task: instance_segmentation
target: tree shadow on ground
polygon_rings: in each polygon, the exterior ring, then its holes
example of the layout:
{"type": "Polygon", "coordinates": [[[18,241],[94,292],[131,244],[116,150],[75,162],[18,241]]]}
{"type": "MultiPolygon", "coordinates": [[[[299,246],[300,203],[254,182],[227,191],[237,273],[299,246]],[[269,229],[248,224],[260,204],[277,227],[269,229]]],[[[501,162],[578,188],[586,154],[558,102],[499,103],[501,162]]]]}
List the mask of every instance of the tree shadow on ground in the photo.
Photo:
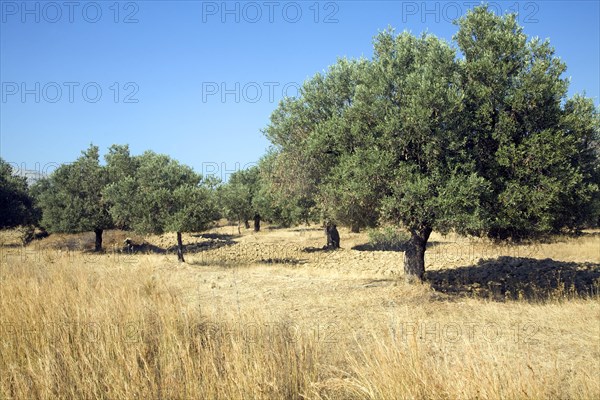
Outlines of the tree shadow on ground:
{"type": "MultiPolygon", "coordinates": [[[[185,253],[198,253],[207,251],[214,250],[224,247],[232,246],[238,244],[238,242],[231,240],[211,240],[207,241],[204,241],[193,243],[184,244],[183,248],[185,253]]],[[[173,245],[166,250],[170,253],[172,252],[175,253],[177,252],[177,246],[173,245]]]]}
{"type": "MultiPolygon", "coordinates": [[[[234,235],[216,234],[205,234],[200,236],[204,239],[209,239],[191,243],[185,243],[183,246],[184,253],[190,253],[190,254],[213,250],[228,246],[234,245],[238,243],[232,239],[234,235]]],[[[125,245],[120,252],[126,253],[139,254],[177,254],[177,247],[175,244],[166,248],[164,248],[144,242],[140,244],[133,243],[129,250],[125,245]]]]}
{"type": "MultiPolygon", "coordinates": [[[[367,252],[376,251],[401,252],[407,251],[408,242],[404,242],[396,245],[380,244],[378,245],[370,243],[366,243],[354,246],[350,249],[360,251],[369,251],[367,252]]],[[[433,241],[429,241],[427,244],[427,249],[440,245],[444,244],[443,242],[433,241]]]]}
{"type": "Polygon", "coordinates": [[[310,232],[323,231],[324,229],[323,227],[315,226],[305,226],[303,227],[297,227],[293,229],[290,229],[291,231],[296,232],[310,232]]]}
{"type": "Polygon", "coordinates": [[[0,243],[0,248],[22,248],[23,246],[23,244],[19,243],[0,243]]]}
{"type": "Polygon", "coordinates": [[[262,259],[258,262],[264,264],[279,264],[294,265],[303,264],[307,263],[307,260],[294,258],[265,258],[267,259],[262,259]]]}
{"type": "Polygon", "coordinates": [[[322,247],[306,247],[302,249],[302,252],[309,253],[332,252],[333,252],[342,248],[335,249],[331,247],[324,246],[322,247]]]}
{"type": "Polygon", "coordinates": [[[242,236],[240,235],[227,234],[215,233],[198,233],[196,234],[191,234],[192,238],[193,237],[204,239],[208,239],[226,241],[233,241],[233,239],[236,239],[242,236]]]}
{"type": "Polygon", "coordinates": [[[156,246],[145,242],[140,244],[133,244],[129,249],[124,245],[120,252],[127,253],[131,253],[140,254],[138,253],[147,254],[167,254],[168,250],[158,246],[156,246]]]}
{"type": "Polygon", "coordinates": [[[448,294],[485,298],[497,301],[514,300],[522,299],[535,301],[565,298],[600,296],[600,264],[590,262],[586,263],[564,262],[547,259],[541,260],[528,258],[506,257],[501,257],[493,260],[482,260],[476,265],[447,269],[429,271],[425,272],[425,278],[436,291],[448,294]]]}
{"type": "MultiPolygon", "coordinates": [[[[104,246],[100,252],[96,251],[93,244],[88,244],[84,246],[79,245],[75,247],[69,246],[63,247],[68,250],[79,250],[84,253],[95,254],[119,253],[126,254],[167,254],[169,250],[145,242],[141,244],[134,244],[129,248],[126,246],[120,246],[112,245],[104,246]]],[[[62,247],[58,249],[64,249],[62,247]]]]}

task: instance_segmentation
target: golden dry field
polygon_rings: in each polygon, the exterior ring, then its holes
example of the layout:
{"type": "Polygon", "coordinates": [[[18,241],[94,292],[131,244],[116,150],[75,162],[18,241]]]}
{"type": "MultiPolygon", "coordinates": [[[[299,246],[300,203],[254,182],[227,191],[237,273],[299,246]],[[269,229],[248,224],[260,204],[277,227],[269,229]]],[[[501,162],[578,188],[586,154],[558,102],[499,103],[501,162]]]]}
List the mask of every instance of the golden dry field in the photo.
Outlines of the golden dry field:
{"type": "Polygon", "coordinates": [[[93,254],[84,249],[93,246],[93,235],[52,235],[22,248],[12,232],[3,232],[0,273],[0,399],[406,399],[600,399],[600,233],[590,231],[579,237],[555,239],[544,244],[503,246],[464,237],[432,235],[426,257],[426,283],[417,285],[404,283],[402,252],[369,250],[367,233],[353,234],[341,228],[342,250],[320,251],[325,239],[320,227],[302,227],[237,233],[237,227],[225,226],[200,234],[184,235],[187,263],[179,264],[169,247],[175,245],[175,235],[132,239],[138,244],[133,255],[120,252],[126,232],[105,232],[105,254],[93,254]]]}

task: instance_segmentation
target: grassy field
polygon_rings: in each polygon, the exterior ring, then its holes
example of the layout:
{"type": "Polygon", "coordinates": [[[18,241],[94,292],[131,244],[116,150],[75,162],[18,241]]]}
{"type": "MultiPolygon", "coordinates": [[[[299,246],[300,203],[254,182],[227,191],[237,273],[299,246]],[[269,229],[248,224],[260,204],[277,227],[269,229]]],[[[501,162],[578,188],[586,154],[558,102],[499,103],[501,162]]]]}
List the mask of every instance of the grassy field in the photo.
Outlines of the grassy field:
{"type": "Polygon", "coordinates": [[[87,252],[94,235],[54,235],[21,248],[6,231],[2,237],[0,273],[0,399],[94,398],[319,399],[388,399],[529,398],[600,399],[600,235],[594,231],[575,238],[559,238],[540,245],[497,246],[481,240],[433,234],[426,261],[427,283],[420,285],[404,284],[401,251],[367,251],[367,235],[342,230],[342,249],[331,253],[319,250],[325,240],[319,228],[265,229],[261,233],[245,232],[238,236],[236,227],[222,227],[200,235],[185,235],[187,264],[178,264],[170,248],[175,242],[174,235],[134,239],[139,245],[135,254],[119,253],[125,232],[106,232],[106,253],[98,255],[87,252]]]}

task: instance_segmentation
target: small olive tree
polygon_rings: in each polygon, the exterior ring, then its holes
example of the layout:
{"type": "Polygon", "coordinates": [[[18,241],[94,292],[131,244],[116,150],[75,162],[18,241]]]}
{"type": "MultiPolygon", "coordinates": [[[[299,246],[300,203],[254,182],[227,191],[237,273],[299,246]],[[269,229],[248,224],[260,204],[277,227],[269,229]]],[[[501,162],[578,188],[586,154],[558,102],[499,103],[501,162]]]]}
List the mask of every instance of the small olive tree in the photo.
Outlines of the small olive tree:
{"type": "Polygon", "coordinates": [[[71,233],[76,233],[92,231],[95,233],[95,251],[101,251],[103,230],[113,228],[112,219],[108,211],[108,206],[102,195],[102,191],[108,182],[107,169],[99,164],[99,148],[91,144],[88,150],[84,151],[80,157],[72,163],[60,165],[49,177],[40,180],[31,188],[36,200],[36,206],[40,208],[42,213],[41,225],[50,232],[71,233]]]}
{"type": "Polygon", "coordinates": [[[110,205],[110,212],[115,221],[129,225],[134,231],[144,234],[161,234],[165,232],[175,232],[177,236],[177,246],[178,260],[184,263],[182,232],[196,232],[206,229],[218,214],[214,193],[209,184],[189,167],[181,164],[167,156],[148,151],[136,158],[134,173],[108,185],[103,192],[110,205]]]}

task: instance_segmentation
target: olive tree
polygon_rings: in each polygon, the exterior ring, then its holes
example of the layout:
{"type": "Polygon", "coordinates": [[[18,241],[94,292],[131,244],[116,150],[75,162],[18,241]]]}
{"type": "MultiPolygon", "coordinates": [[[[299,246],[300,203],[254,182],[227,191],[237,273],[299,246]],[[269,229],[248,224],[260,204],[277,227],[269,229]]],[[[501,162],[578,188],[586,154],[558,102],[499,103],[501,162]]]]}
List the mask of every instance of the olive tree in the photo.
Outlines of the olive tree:
{"type": "Polygon", "coordinates": [[[99,164],[99,148],[91,144],[74,163],[61,165],[48,177],[37,182],[32,189],[36,199],[36,204],[42,211],[41,225],[50,232],[71,233],[77,233],[91,231],[95,232],[95,251],[102,251],[102,236],[104,230],[113,227],[113,222],[108,211],[108,206],[102,195],[102,191],[108,182],[107,169],[99,164]]]}
{"type": "Polygon", "coordinates": [[[21,225],[29,225],[36,222],[36,214],[34,210],[33,201],[28,189],[26,178],[15,175],[11,166],[4,160],[0,157],[0,229],[7,228],[12,228],[21,225]]]}
{"type": "Polygon", "coordinates": [[[567,99],[568,80],[562,77],[567,67],[555,54],[548,41],[527,38],[514,15],[498,16],[482,5],[475,8],[457,21],[458,31],[454,38],[460,52],[450,44],[429,34],[417,36],[405,32],[397,35],[391,30],[383,31],[374,39],[374,54],[371,60],[341,60],[324,75],[318,75],[303,85],[299,98],[284,100],[275,111],[265,132],[277,150],[278,169],[285,187],[295,193],[307,193],[322,210],[351,225],[374,225],[376,215],[409,231],[411,235],[405,252],[404,269],[408,278],[423,279],[427,244],[432,231],[488,236],[497,240],[535,238],[564,228],[577,229],[598,219],[598,131],[598,110],[589,99],[579,96],[567,99]]]}
{"type": "Polygon", "coordinates": [[[134,173],[108,185],[103,192],[110,205],[110,212],[115,221],[129,225],[134,231],[144,234],[161,234],[167,232],[175,232],[177,237],[177,252],[179,261],[184,263],[182,232],[194,232],[206,229],[218,214],[213,191],[208,183],[188,166],[183,165],[167,156],[148,151],[135,159],[136,168],[134,173]]]}

